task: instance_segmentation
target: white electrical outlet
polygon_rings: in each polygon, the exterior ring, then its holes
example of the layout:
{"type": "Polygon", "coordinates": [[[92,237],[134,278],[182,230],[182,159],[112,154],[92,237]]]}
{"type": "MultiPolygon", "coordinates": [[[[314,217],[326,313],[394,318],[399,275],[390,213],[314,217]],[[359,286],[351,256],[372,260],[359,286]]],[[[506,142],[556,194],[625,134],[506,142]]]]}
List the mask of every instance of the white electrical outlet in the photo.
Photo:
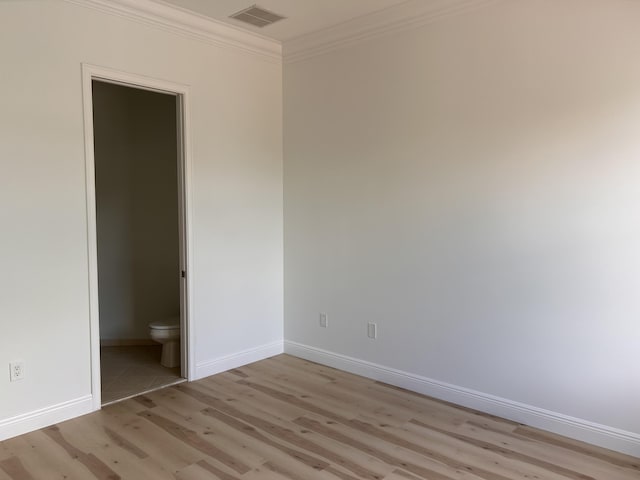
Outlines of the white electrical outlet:
{"type": "Polygon", "coordinates": [[[328,328],[328,315],[325,313],[320,313],[319,317],[319,321],[320,327],[324,328],[328,328]]]}
{"type": "Polygon", "coordinates": [[[368,323],[367,329],[367,333],[368,337],[372,339],[376,339],[377,337],[377,324],[375,323],[368,323]]]}
{"type": "Polygon", "coordinates": [[[25,373],[24,361],[15,361],[10,363],[10,380],[12,382],[24,379],[25,373]]]}

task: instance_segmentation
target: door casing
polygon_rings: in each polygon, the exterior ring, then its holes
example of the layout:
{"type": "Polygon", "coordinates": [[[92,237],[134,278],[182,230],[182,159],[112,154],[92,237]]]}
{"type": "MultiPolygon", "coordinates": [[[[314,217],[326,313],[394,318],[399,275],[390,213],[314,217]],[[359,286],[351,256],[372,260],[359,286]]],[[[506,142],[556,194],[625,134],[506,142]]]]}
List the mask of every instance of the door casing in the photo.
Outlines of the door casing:
{"type": "Polygon", "coordinates": [[[180,238],[180,271],[185,273],[181,277],[180,285],[181,319],[181,375],[190,381],[194,379],[195,372],[193,327],[191,323],[191,275],[192,271],[191,224],[191,178],[192,164],[190,134],[190,92],[188,86],[181,84],[84,63],[82,69],[85,158],[86,200],[89,295],[90,344],[92,404],[94,411],[101,409],[101,383],[98,281],[97,238],[94,140],[92,80],[97,80],[129,87],[175,95],[177,99],[178,178],[180,238]]]}

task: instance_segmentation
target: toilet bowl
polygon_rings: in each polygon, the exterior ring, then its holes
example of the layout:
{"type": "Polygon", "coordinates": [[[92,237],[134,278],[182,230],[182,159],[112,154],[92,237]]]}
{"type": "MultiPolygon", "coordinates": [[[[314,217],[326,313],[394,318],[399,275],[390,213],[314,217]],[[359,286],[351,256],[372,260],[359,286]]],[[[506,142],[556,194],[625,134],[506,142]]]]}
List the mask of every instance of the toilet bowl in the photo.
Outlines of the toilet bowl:
{"type": "Polygon", "coordinates": [[[162,350],[161,364],[165,367],[172,368],[176,367],[180,365],[180,319],[176,317],[156,321],[149,324],[150,335],[151,339],[163,345],[162,350]]]}

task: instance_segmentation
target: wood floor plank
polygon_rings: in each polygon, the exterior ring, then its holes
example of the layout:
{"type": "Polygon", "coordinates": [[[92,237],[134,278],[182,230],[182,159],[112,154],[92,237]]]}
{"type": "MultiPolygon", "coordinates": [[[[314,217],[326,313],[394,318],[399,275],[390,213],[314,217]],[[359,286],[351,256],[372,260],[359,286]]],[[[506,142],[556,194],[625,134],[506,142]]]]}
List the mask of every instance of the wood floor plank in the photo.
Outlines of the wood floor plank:
{"type": "Polygon", "coordinates": [[[353,480],[359,480],[358,477],[345,473],[334,467],[330,466],[323,470],[314,470],[300,463],[291,463],[268,461],[258,468],[246,475],[246,480],[262,480],[266,478],[272,478],[291,480],[334,480],[338,479],[353,480]]]}
{"type": "Polygon", "coordinates": [[[506,432],[483,423],[467,422],[457,427],[455,431],[475,439],[489,442],[495,445],[501,445],[516,451],[553,464],[562,465],[569,469],[581,472],[597,478],[604,476],[610,480],[626,480],[632,472],[628,469],[606,462],[601,459],[570,450],[558,448],[531,438],[522,437],[513,432],[506,432]]]}
{"type": "MultiPolygon", "coordinates": [[[[230,435],[230,428],[221,428],[221,424],[210,417],[205,415],[200,411],[191,412],[189,415],[185,416],[168,407],[159,405],[153,411],[183,427],[194,431],[202,438],[208,442],[219,447],[228,453],[233,453],[234,456],[241,457],[242,462],[250,468],[254,469],[264,463],[265,459],[259,449],[253,448],[257,445],[248,446],[246,442],[239,440],[237,436],[230,435]]],[[[201,404],[199,408],[203,409],[207,406],[201,404]]]]}
{"type": "Polygon", "coordinates": [[[24,436],[26,447],[25,449],[20,448],[19,458],[24,466],[33,477],[34,479],[59,480],[84,480],[92,477],[84,465],[77,461],[70,459],[66,451],[58,444],[47,435],[40,430],[24,436]]]}
{"type": "MultiPolygon", "coordinates": [[[[288,375],[282,378],[267,375],[258,379],[251,377],[251,382],[280,390],[280,391],[299,396],[309,402],[317,405],[321,404],[328,409],[338,409],[345,415],[367,415],[383,417],[387,422],[401,425],[415,416],[415,412],[395,405],[391,406],[387,403],[377,401],[369,396],[357,394],[357,390],[350,390],[344,389],[332,382],[317,384],[302,373],[298,375],[288,375]]],[[[239,380],[235,382],[243,386],[243,381],[239,380]]],[[[291,418],[296,418],[303,413],[299,414],[291,418]]],[[[290,404],[287,408],[294,409],[290,404]]]]}
{"type": "Polygon", "coordinates": [[[29,438],[27,435],[23,435],[0,442],[0,460],[8,459],[12,457],[19,456],[21,452],[27,451],[31,448],[30,445],[29,438]]]}
{"type": "Polygon", "coordinates": [[[514,433],[520,436],[537,440],[563,449],[570,450],[590,457],[597,458],[605,462],[625,468],[636,472],[640,472],[640,459],[588,445],[566,438],[562,438],[549,432],[545,432],[529,427],[521,426],[515,429],[514,433]]]}
{"type": "MultiPolygon", "coordinates": [[[[332,381],[342,378],[347,379],[353,377],[351,374],[334,368],[289,355],[279,355],[270,358],[268,364],[270,367],[277,368],[282,365],[290,365],[297,369],[308,372],[311,375],[320,375],[332,381]]],[[[360,377],[358,377],[353,380],[358,382],[360,377]]],[[[257,364],[262,362],[256,362],[257,364]]]]}
{"type": "Polygon", "coordinates": [[[142,395],[135,397],[131,400],[135,401],[139,403],[147,409],[150,409],[155,407],[155,403],[146,395],[142,395]]]}
{"type": "Polygon", "coordinates": [[[137,415],[133,415],[129,413],[124,414],[114,410],[114,405],[97,412],[101,425],[107,425],[119,434],[131,442],[141,447],[154,460],[161,461],[161,465],[169,471],[175,472],[202,459],[203,454],[165,432],[159,427],[137,415]]]}
{"type": "Polygon", "coordinates": [[[421,478],[411,474],[399,469],[397,469],[393,471],[391,475],[386,478],[385,480],[421,480],[421,478]]]}
{"type": "Polygon", "coordinates": [[[355,477],[348,473],[346,473],[337,468],[333,466],[331,466],[324,470],[330,474],[340,479],[341,480],[357,480],[358,478],[359,477],[355,477]]]}
{"type": "Polygon", "coordinates": [[[238,368],[239,369],[233,369],[228,372],[232,374],[238,376],[242,378],[247,378],[248,376],[242,369],[238,368]]]}
{"type": "Polygon", "coordinates": [[[215,409],[211,408],[205,408],[202,413],[212,417],[226,424],[242,433],[255,439],[266,445],[267,445],[286,454],[295,460],[317,470],[325,470],[331,463],[316,456],[308,454],[298,449],[272,439],[266,435],[260,432],[253,426],[215,409]]]}
{"type": "Polygon", "coordinates": [[[534,465],[523,463],[513,459],[504,457],[492,451],[483,449],[471,444],[467,444],[437,432],[427,431],[416,428],[412,429],[410,423],[401,428],[385,425],[376,425],[358,420],[353,420],[350,424],[362,432],[369,432],[369,435],[385,436],[387,443],[397,445],[434,461],[448,466],[458,472],[465,472],[489,479],[501,479],[508,478],[512,480],[536,478],[543,478],[547,480],[566,480],[553,472],[543,471],[534,465]]]}
{"type": "MultiPolygon", "coordinates": [[[[292,459],[298,464],[304,466],[309,465],[308,470],[303,470],[310,479],[315,477],[308,472],[316,472],[329,465],[328,463],[283,444],[275,442],[273,438],[262,434],[249,425],[245,424],[234,418],[220,413],[213,415],[206,415],[197,411],[192,414],[191,422],[202,425],[201,427],[213,432],[218,440],[225,445],[233,444],[237,450],[243,452],[243,458],[249,455],[256,457],[261,456],[260,465],[270,459],[276,463],[291,466],[292,459]]],[[[204,408],[208,406],[199,402],[191,397],[186,398],[196,403],[189,403],[191,409],[204,408]]],[[[180,392],[176,392],[170,396],[182,404],[186,395],[180,392]]],[[[252,478],[254,473],[247,473],[247,477],[252,478]]],[[[162,400],[155,399],[161,404],[162,400]]]]}
{"type": "Polygon", "coordinates": [[[379,458],[390,460],[387,464],[391,466],[390,473],[396,468],[394,465],[404,466],[413,464],[422,469],[421,473],[426,473],[426,471],[432,471],[442,476],[458,480],[464,478],[469,478],[467,474],[447,466],[441,463],[425,457],[417,453],[380,440],[378,437],[368,435],[353,429],[347,425],[329,420],[324,420],[319,417],[308,417],[309,419],[319,423],[329,430],[317,430],[325,434],[330,439],[335,442],[343,445],[350,444],[352,448],[360,448],[373,454],[377,451],[382,453],[378,454],[379,458]],[[344,444],[341,439],[344,439],[344,444]]]}
{"type": "Polygon", "coordinates": [[[220,376],[222,378],[210,379],[206,382],[203,382],[200,386],[205,387],[208,392],[213,393],[222,397],[227,397],[233,399],[232,401],[240,402],[246,405],[252,405],[257,409],[274,416],[285,419],[291,420],[304,413],[303,411],[284,405],[280,402],[270,397],[262,395],[255,390],[240,383],[241,379],[236,379],[230,380],[220,376]]]}
{"type": "Polygon", "coordinates": [[[464,435],[441,429],[414,419],[409,422],[422,427],[449,436],[466,444],[473,445],[487,451],[491,451],[507,458],[518,460],[518,461],[534,465],[550,472],[556,473],[572,480],[596,480],[590,476],[541,459],[530,456],[505,447],[464,435]]]}
{"type": "Polygon", "coordinates": [[[476,465],[465,464],[453,456],[449,456],[415,442],[411,442],[399,435],[392,434],[372,424],[359,420],[346,418],[341,414],[318,407],[304,400],[292,395],[283,393],[275,389],[243,380],[241,382],[281,400],[332,420],[346,425],[360,432],[377,437],[381,440],[415,452],[427,458],[455,469],[464,471],[478,475],[488,480],[514,480],[492,470],[476,465]]]}
{"type": "MultiPolygon", "coordinates": [[[[266,464],[261,465],[250,472],[243,477],[243,480],[291,480],[295,478],[300,478],[295,474],[285,475],[282,470],[278,471],[271,468],[266,464]]],[[[327,479],[325,476],[323,480],[327,479]]],[[[326,475],[323,471],[322,474],[326,475]]]]}
{"type": "Polygon", "coordinates": [[[317,421],[303,417],[301,417],[293,422],[304,427],[317,432],[343,444],[356,448],[376,457],[394,467],[401,467],[409,471],[422,476],[424,478],[429,478],[433,480],[451,480],[451,477],[439,473],[422,466],[407,462],[397,457],[388,454],[380,450],[354,438],[347,436],[328,427],[317,421]]]}
{"type": "Polygon", "coordinates": [[[0,469],[0,480],[15,480],[7,474],[4,470],[0,469]]]}
{"type": "Polygon", "coordinates": [[[201,460],[196,464],[201,468],[206,471],[214,475],[221,480],[239,480],[239,477],[229,474],[213,465],[205,460],[201,460]]]}
{"type": "Polygon", "coordinates": [[[447,422],[455,421],[461,423],[468,420],[478,419],[484,421],[492,421],[512,430],[519,425],[517,423],[504,419],[422,395],[418,393],[383,383],[362,378],[312,362],[285,355],[269,359],[292,366],[305,373],[309,370],[332,373],[336,381],[327,388],[342,388],[370,399],[378,399],[386,405],[391,405],[395,408],[406,408],[413,413],[412,417],[419,417],[423,413],[433,417],[436,413],[440,416],[447,416],[447,422]]]}
{"type": "Polygon", "coordinates": [[[291,469],[282,466],[273,462],[266,462],[263,466],[263,468],[275,473],[278,477],[290,480],[309,480],[309,477],[307,476],[307,472],[301,473],[296,472],[291,469]]]}
{"type": "Polygon", "coordinates": [[[252,469],[238,459],[230,455],[223,450],[202,438],[194,431],[184,427],[162,416],[150,411],[144,411],[137,414],[153,423],[184,443],[225,465],[240,474],[244,474],[252,469]]]}
{"type": "Polygon", "coordinates": [[[640,459],[599,448],[395,387],[284,354],[195,382],[176,385],[111,405],[95,413],[0,443],[0,480],[111,480],[116,479],[191,480],[588,480],[640,480],[640,459]]]}
{"type": "Polygon", "coordinates": [[[34,480],[34,478],[27,470],[20,459],[14,456],[4,460],[0,461],[0,469],[6,473],[9,477],[15,480],[34,480]]]}
{"type": "Polygon", "coordinates": [[[110,428],[105,426],[103,428],[105,432],[113,442],[114,444],[136,456],[137,458],[142,459],[147,458],[149,455],[136,445],[129,441],[125,438],[110,428]]]}
{"type": "Polygon", "coordinates": [[[381,479],[387,469],[383,464],[368,456],[362,456],[344,452],[339,452],[340,449],[336,449],[334,444],[325,445],[321,438],[307,438],[306,432],[297,431],[294,425],[290,428],[285,428],[271,421],[256,417],[233,408],[226,407],[209,399],[208,403],[218,408],[206,408],[203,412],[209,415],[215,415],[219,418],[225,418],[222,416],[232,416],[255,429],[259,429],[264,434],[269,435],[281,443],[285,442],[289,445],[303,450],[307,453],[326,460],[331,463],[355,474],[358,478],[367,479],[381,479]]]}
{"type": "Polygon", "coordinates": [[[83,464],[96,479],[103,480],[118,480],[122,478],[107,465],[93,454],[84,452],[79,448],[69,442],[62,434],[58,426],[55,425],[44,429],[42,431],[62,447],[68,454],[71,458],[76,460],[83,464]]]}
{"type": "Polygon", "coordinates": [[[173,478],[176,480],[241,480],[245,477],[235,476],[220,470],[204,461],[199,462],[188,466],[175,472],[173,478]]]}
{"type": "Polygon", "coordinates": [[[111,428],[102,425],[92,417],[69,421],[60,425],[61,432],[70,443],[77,445],[82,445],[83,450],[88,454],[92,454],[109,467],[117,474],[123,478],[139,478],[153,473],[153,478],[159,480],[173,479],[173,475],[168,474],[165,469],[151,458],[135,444],[111,428]]]}
{"type": "Polygon", "coordinates": [[[464,415],[473,419],[480,418],[486,421],[492,421],[512,429],[520,425],[516,422],[502,418],[475,410],[433,398],[379,381],[373,382],[372,388],[378,391],[383,391],[387,393],[392,393],[409,401],[414,401],[418,410],[420,405],[424,405],[428,408],[442,408],[459,415],[464,415]]]}
{"type": "Polygon", "coordinates": [[[290,429],[284,428],[263,418],[243,412],[220,399],[189,386],[182,385],[175,388],[191,395],[212,408],[204,410],[209,414],[215,414],[214,409],[231,417],[239,419],[248,424],[282,440],[326,459],[331,463],[339,465],[364,479],[377,480],[381,478],[380,474],[371,470],[364,466],[340,455],[335,452],[307,439],[290,429]]]}
{"type": "Polygon", "coordinates": [[[251,415],[252,408],[243,408],[242,402],[236,402],[234,397],[226,398],[224,403],[221,398],[214,398],[215,392],[207,389],[200,389],[191,392],[204,403],[215,408],[206,408],[203,413],[217,418],[254,436],[261,435],[264,443],[265,439],[263,434],[270,435],[272,440],[277,439],[279,448],[283,451],[287,451],[281,441],[288,442],[289,448],[294,445],[312,454],[316,453],[345,470],[354,472],[361,478],[380,478],[388,471],[388,467],[378,460],[367,455],[361,455],[357,452],[349,452],[346,459],[333,442],[327,442],[320,436],[310,439],[295,424],[277,417],[270,416],[261,411],[261,418],[251,415]]]}

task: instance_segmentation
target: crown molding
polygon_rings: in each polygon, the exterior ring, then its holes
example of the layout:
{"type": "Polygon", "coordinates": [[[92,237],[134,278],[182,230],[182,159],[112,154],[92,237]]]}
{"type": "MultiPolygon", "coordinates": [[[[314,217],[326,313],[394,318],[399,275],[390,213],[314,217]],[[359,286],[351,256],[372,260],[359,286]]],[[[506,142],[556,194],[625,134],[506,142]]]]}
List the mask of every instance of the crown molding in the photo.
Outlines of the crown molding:
{"type": "Polygon", "coordinates": [[[420,27],[442,18],[465,13],[503,0],[408,0],[400,4],[323,29],[296,37],[283,43],[164,2],[160,0],[63,0],[63,1],[111,14],[220,47],[227,48],[255,56],[274,63],[293,63],[327,53],[346,46],[385,35],[420,27]]]}
{"type": "Polygon", "coordinates": [[[503,0],[409,0],[400,4],[369,14],[314,32],[296,37],[283,43],[283,55],[285,63],[293,63],[323,54],[359,42],[389,34],[420,27],[445,17],[462,14],[503,0]]]}
{"type": "Polygon", "coordinates": [[[205,16],[156,0],[64,0],[64,1],[121,17],[195,39],[210,44],[257,56],[274,63],[282,63],[282,46],[280,42],[235,27],[205,16]]]}

